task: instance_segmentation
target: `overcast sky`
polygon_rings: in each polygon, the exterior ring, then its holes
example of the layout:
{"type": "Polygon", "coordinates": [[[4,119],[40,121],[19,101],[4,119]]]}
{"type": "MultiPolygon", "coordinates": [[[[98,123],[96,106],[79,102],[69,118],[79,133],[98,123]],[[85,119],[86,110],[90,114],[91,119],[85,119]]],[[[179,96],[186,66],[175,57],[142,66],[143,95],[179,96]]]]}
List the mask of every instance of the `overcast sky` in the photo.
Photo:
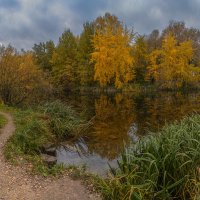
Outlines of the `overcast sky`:
{"type": "Polygon", "coordinates": [[[187,26],[191,26],[200,28],[200,0],[0,0],[0,42],[6,44],[10,43],[19,49],[22,48],[29,49],[36,43],[49,40],[51,39],[57,42],[58,38],[64,30],[64,29],[69,28],[76,34],[80,33],[82,29],[82,24],[86,21],[90,21],[96,18],[97,16],[102,15],[106,12],[109,12],[116,15],[126,24],[131,27],[134,27],[134,30],[142,34],[148,34],[154,29],[161,29],[167,25],[170,20],[178,20],[185,21],[187,26]]]}

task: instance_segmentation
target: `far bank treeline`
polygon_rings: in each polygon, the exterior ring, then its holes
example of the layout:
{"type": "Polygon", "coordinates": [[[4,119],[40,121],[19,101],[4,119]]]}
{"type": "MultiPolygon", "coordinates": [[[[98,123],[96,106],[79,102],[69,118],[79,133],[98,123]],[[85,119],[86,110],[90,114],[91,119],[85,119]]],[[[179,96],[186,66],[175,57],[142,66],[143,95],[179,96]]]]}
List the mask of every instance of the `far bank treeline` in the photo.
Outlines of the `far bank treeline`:
{"type": "Polygon", "coordinates": [[[0,57],[0,94],[3,101],[8,102],[16,101],[16,103],[24,100],[31,93],[39,93],[43,95],[50,92],[54,88],[57,92],[74,90],[78,88],[91,88],[95,87],[104,88],[112,87],[113,88],[130,90],[138,85],[146,87],[151,86],[160,89],[169,89],[198,88],[200,80],[200,30],[193,28],[187,28],[184,22],[171,21],[167,27],[160,34],[158,30],[153,30],[151,34],[147,35],[141,35],[127,28],[116,16],[107,13],[95,20],[84,24],[82,33],[76,37],[69,29],[64,31],[56,45],[51,41],[35,44],[31,52],[18,52],[10,46],[1,48],[0,57]]]}

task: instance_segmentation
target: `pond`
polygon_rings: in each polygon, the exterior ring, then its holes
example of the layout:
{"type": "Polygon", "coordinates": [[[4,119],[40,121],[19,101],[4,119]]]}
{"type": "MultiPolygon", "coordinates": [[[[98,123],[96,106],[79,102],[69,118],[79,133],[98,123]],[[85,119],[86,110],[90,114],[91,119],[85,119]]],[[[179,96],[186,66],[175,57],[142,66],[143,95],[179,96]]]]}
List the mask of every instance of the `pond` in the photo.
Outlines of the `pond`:
{"type": "Polygon", "coordinates": [[[57,155],[58,163],[61,163],[80,166],[81,165],[86,165],[88,171],[94,173],[101,175],[104,175],[109,168],[108,162],[112,167],[117,167],[117,160],[123,150],[125,145],[129,145],[131,141],[135,141],[152,131],[157,131],[167,123],[182,119],[185,116],[194,112],[200,112],[200,92],[186,93],[177,92],[179,93],[160,92],[155,94],[146,94],[140,95],[116,93],[118,94],[74,94],[67,97],[66,101],[72,105],[88,120],[92,119],[92,125],[87,129],[84,132],[80,137],[72,141],[66,141],[57,149],[57,155]]]}

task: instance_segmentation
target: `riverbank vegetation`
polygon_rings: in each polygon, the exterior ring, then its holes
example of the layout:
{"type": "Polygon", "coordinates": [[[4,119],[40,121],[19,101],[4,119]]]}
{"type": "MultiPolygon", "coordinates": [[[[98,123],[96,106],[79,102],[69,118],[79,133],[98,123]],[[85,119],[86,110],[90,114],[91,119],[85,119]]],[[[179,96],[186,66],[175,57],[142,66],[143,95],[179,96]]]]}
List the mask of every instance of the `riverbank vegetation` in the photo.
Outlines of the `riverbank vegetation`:
{"type": "Polygon", "coordinates": [[[59,141],[64,138],[67,139],[75,137],[79,134],[80,131],[84,129],[87,125],[87,123],[83,124],[84,120],[79,117],[78,116],[71,107],[65,105],[58,101],[51,103],[46,103],[45,105],[33,110],[34,109],[20,109],[6,108],[7,111],[11,112],[14,116],[16,127],[16,132],[9,140],[6,145],[5,150],[5,155],[7,159],[13,163],[18,164],[26,164],[31,163],[31,171],[38,172],[44,175],[55,174],[59,173],[65,168],[61,165],[50,165],[42,158],[42,154],[46,145],[49,144],[54,148],[59,141]]]}
{"type": "Polygon", "coordinates": [[[166,126],[158,133],[154,134],[152,133],[131,146],[121,155],[121,159],[119,160],[117,169],[111,169],[112,175],[106,180],[101,179],[99,182],[100,189],[106,199],[183,199],[198,199],[200,192],[199,166],[200,162],[200,134],[199,130],[200,126],[200,115],[192,115],[194,116],[187,117],[181,121],[166,126]]]}
{"type": "MultiPolygon", "coordinates": [[[[89,182],[95,183],[96,187],[102,194],[105,199],[165,199],[169,198],[190,199],[194,199],[198,197],[200,180],[199,179],[200,137],[199,133],[200,121],[200,116],[196,114],[185,118],[181,121],[175,122],[171,125],[167,125],[157,133],[151,133],[138,141],[134,143],[123,152],[118,162],[118,168],[115,169],[111,168],[111,173],[107,179],[104,179],[91,176],[87,176],[89,182]]],[[[63,105],[59,102],[54,102],[33,110],[22,110],[5,107],[0,108],[13,113],[16,125],[16,132],[9,140],[5,148],[5,154],[7,159],[13,163],[18,164],[27,164],[30,170],[33,172],[39,173],[45,176],[53,174],[54,176],[67,169],[60,165],[48,166],[42,159],[41,155],[44,144],[53,143],[58,139],[60,139],[59,134],[63,137],[63,132],[56,132],[55,127],[63,125],[54,120],[56,116],[62,120],[64,118],[70,121],[64,128],[59,130],[65,130],[68,134],[70,129],[70,135],[64,135],[64,137],[71,137],[77,133],[75,130],[80,130],[80,122],[84,121],[76,116],[74,111],[69,107],[63,111],[63,105]],[[57,108],[54,116],[52,111],[57,108]]],[[[85,174],[81,172],[83,177],[85,178],[85,174]]],[[[74,170],[68,172],[73,174],[74,170]]]]}
{"type": "Polygon", "coordinates": [[[69,138],[67,139],[77,136],[82,131],[84,127],[84,122],[86,126],[86,122],[82,119],[81,119],[75,111],[69,106],[59,101],[54,101],[56,102],[47,103],[41,108],[46,116],[48,117],[48,123],[52,133],[54,134],[56,138],[61,140],[62,139],[69,138]]]}

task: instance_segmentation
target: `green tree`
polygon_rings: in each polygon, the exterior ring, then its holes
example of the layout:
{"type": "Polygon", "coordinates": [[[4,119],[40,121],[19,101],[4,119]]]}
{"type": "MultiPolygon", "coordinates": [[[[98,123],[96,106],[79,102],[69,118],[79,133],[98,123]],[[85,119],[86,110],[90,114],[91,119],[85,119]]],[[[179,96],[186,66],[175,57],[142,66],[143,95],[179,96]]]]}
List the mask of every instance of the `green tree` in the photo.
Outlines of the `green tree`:
{"type": "Polygon", "coordinates": [[[145,82],[146,70],[148,62],[148,54],[147,43],[144,36],[137,36],[135,42],[134,46],[133,44],[133,49],[132,53],[134,58],[134,65],[135,65],[134,69],[135,77],[135,81],[142,84],[143,83],[145,82]]]}
{"type": "Polygon", "coordinates": [[[79,65],[78,70],[80,82],[81,85],[90,85],[94,84],[94,64],[90,62],[91,57],[91,53],[93,52],[92,38],[94,35],[94,24],[92,23],[88,23],[88,22],[83,25],[83,31],[80,36],[78,46],[78,57],[79,65]]]}
{"type": "Polygon", "coordinates": [[[67,90],[72,89],[73,86],[78,83],[77,64],[77,40],[76,38],[70,30],[66,30],[59,39],[59,42],[54,52],[51,62],[53,66],[52,74],[54,83],[58,86],[60,86],[62,89],[67,90]]]}
{"type": "Polygon", "coordinates": [[[52,65],[51,61],[55,48],[54,42],[50,40],[45,43],[43,43],[35,44],[33,48],[33,53],[35,62],[39,67],[45,71],[51,71],[52,69],[52,65]]]}

